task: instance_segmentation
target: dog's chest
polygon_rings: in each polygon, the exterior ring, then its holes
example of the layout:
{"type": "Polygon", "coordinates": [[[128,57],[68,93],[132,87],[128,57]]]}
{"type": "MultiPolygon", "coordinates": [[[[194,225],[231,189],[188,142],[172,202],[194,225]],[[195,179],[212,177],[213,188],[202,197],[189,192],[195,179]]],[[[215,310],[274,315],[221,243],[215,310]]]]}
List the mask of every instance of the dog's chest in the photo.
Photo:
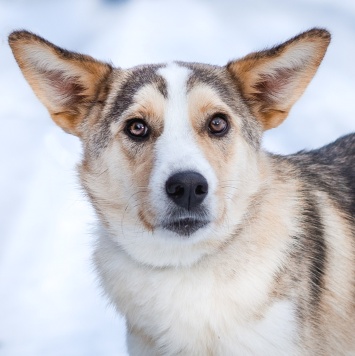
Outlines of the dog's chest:
{"type": "MultiPolygon", "coordinates": [[[[297,354],[295,346],[295,318],[291,302],[281,301],[262,306],[259,311],[253,304],[254,298],[245,290],[238,290],[241,285],[232,279],[221,278],[214,270],[203,269],[185,270],[156,270],[139,268],[126,257],[116,255],[115,259],[105,264],[98,264],[107,292],[127,319],[129,327],[141,337],[149,342],[153,354],[173,355],[178,354],[235,355],[280,355],[287,351],[290,355],[297,354]]],[[[106,262],[109,256],[105,255],[106,262]]]]}

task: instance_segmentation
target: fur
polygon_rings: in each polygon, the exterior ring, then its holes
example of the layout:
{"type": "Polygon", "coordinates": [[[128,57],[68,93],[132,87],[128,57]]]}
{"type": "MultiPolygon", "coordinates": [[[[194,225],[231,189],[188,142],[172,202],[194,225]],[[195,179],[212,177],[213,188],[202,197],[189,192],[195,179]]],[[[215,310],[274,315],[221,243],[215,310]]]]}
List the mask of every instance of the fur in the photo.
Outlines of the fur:
{"type": "Polygon", "coordinates": [[[99,218],[94,259],[103,287],[110,299],[127,320],[127,341],[130,355],[355,355],[355,134],[346,136],[321,149],[284,156],[273,155],[260,149],[262,133],[281,124],[314,75],[326,51],[331,36],[325,29],[311,29],[276,47],[252,54],[221,67],[203,64],[178,62],[120,69],[86,56],[66,51],[27,31],[16,31],[9,36],[9,43],[24,75],[57,124],[82,140],[84,154],[79,169],[81,182],[99,218]],[[176,175],[189,177],[185,186],[180,180],[175,190],[167,185],[176,175]],[[186,203],[179,203],[177,198],[189,193],[186,203]],[[195,206],[190,205],[195,198],[200,200],[195,206]]]}

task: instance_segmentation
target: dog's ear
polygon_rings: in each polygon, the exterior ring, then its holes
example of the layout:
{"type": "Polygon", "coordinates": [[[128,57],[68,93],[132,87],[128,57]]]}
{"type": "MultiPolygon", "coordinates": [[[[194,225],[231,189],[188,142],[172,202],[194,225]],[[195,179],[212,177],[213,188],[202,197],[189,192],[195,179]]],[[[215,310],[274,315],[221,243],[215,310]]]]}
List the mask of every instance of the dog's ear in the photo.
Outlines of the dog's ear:
{"type": "Polygon", "coordinates": [[[9,35],[9,43],[16,60],[26,79],[40,100],[46,107],[54,121],[67,132],[75,135],[80,136],[80,124],[87,114],[90,106],[94,102],[100,99],[98,95],[101,85],[111,72],[113,68],[109,65],[95,60],[91,57],[63,50],[40,37],[26,31],[15,31],[9,35]]]}
{"type": "Polygon", "coordinates": [[[259,52],[252,53],[241,59],[230,62],[227,66],[228,71],[232,74],[242,92],[242,94],[249,104],[252,112],[263,125],[264,130],[276,127],[284,121],[293,105],[302,94],[314,75],[325,54],[330,41],[330,36],[329,32],[323,29],[313,29],[299,35],[276,47],[259,52]]]}

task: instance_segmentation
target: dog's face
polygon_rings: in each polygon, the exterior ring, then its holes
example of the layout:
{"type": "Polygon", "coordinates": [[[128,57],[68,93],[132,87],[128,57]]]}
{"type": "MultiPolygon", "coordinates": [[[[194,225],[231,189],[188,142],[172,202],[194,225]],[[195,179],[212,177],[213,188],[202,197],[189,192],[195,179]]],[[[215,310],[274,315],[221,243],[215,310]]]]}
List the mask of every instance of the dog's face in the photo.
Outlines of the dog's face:
{"type": "Polygon", "coordinates": [[[255,152],[259,149],[261,125],[250,113],[226,69],[204,65],[192,65],[181,63],[139,67],[119,73],[120,78],[113,83],[100,120],[85,130],[89,134],[84,141],[86,148],[85,158],[80,170],[82,181],[102,219],[119,240],[120,245],[137,258],[145,260],[153,255],[155,260],[148,263],[165,264],[175,259],[174,263],[191,262],[200,256],[200,252],[208,250],[222,242],[226,232],[232,232],[244,213],[248,195],[254,193],[258,175],[255,152]],[[148,257],[136,256],[137,252],[148,257]]]}
{"type": "Polygon", "coordinates": [[[192,264],[206,254],[215,252],[232,237],[247,217],[248,209],[262,181],[262,155],[259,150],[262,131],[276,126],[282,122],[315,73],[329,42],[329,34],[323,30],[311,30],[271,50],[256,53],[222,67],[178,62],[167,64],[141,66],[126,70],[113,68],[90,57],[67,52],[28,32],[15,32],[10,37],[10,44],[25,76],[54,119],[63,129],[80,137],[84,148],[84,157],[79,169],[82,183],[108,233],[133,258],[143,263],[158,266],[192,264]]]}

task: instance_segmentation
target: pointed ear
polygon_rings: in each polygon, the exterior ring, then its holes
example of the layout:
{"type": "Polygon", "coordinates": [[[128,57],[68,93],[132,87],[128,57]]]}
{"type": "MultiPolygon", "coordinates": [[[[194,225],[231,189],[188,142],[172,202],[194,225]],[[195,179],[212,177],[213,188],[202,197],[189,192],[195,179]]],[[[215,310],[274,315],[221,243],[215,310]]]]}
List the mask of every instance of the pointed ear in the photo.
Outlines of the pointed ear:
{"type": "Polygon", "coordinates": [[[26,79],[40,100],[47,108],[53,120],[63,129],[67,132],[75,135],[80,136],[80,125],[87,114],[90,107],[95,101],[104,100],[99,97],[101,85],[108,77],[112,70],[110,65],[95,60],[91,57],[63,50],[40,37],[26,31],[15,31],[9,35],[9,43],[16,60],[22,71],[26,79]]]}
{"type": "Polygon", "coordinates": [[[329,32],[323,29],[313,29],[299,35],[280,45],[271,49],[250,54],[239,60],[233,61],[228,64],[227,68],[237,82],[241,90],[244,97],[250,105],[252,112],[263,125],[264,130],[276,127],[284,121],[293,105],[302,94],[312,78],[323,58],[330,41],[330,36],[329,32]]]}

